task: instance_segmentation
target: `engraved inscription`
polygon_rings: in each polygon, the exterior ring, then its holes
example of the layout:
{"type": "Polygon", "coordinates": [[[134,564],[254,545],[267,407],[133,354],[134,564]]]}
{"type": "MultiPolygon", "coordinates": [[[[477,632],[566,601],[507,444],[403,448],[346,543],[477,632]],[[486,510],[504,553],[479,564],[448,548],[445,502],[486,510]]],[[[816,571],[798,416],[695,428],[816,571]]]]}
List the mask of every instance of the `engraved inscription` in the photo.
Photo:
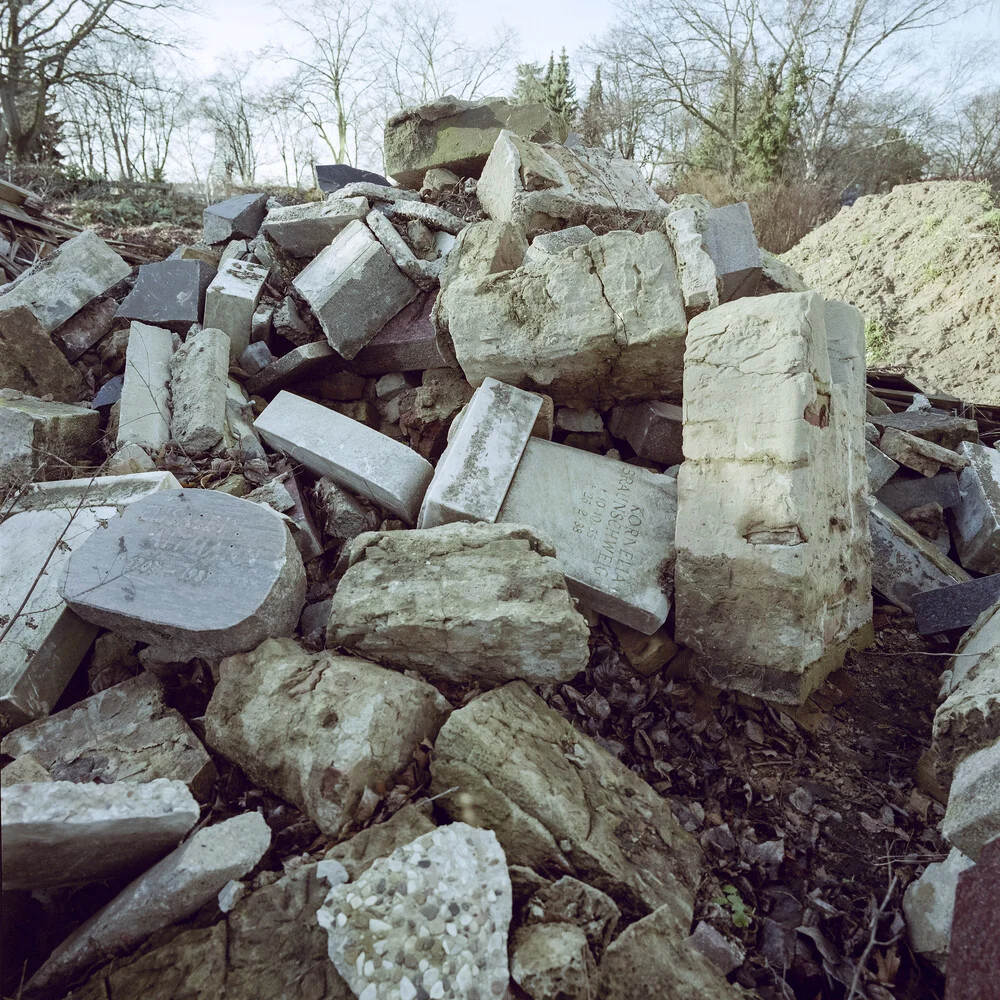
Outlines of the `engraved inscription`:
{"type": "Polygon", "coordinates": [[[575,511],[573,531],[587,539],[593,546],[592,568],[595,576],[611,589],[617,589],[617,585],[628,583],[634,578],[637,545],[645,518],[644,506],[633,502],[634,472],[619,473],[617,486],[609,487],[590,482],[582,493],[575,511]]]}

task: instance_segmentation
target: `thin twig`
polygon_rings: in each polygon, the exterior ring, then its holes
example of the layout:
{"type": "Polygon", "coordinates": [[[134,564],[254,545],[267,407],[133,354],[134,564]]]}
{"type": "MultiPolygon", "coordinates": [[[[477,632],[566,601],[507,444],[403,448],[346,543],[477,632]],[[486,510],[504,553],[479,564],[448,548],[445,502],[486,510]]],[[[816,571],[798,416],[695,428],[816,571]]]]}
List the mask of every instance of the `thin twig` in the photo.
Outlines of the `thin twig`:
{"type": "Polygon", "coordinates": [[[885,896],[872,916],[871,921],[869,940],[863,952],[856,965],[850,990],[846,1000],[851,1000],[855,997],[863,969],[869,957],[877,942],[878,927],[880,918],[885,912],[898,881],[898,875],[893,875],[885,896]]]}

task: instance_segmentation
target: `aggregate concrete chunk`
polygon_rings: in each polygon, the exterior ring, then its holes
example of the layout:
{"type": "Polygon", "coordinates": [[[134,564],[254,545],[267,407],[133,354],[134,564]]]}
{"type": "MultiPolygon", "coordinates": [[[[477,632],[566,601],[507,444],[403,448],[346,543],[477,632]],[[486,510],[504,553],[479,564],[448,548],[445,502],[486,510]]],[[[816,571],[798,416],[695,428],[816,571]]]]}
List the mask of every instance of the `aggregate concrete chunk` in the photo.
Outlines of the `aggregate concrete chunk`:
{"type": "Polygon", "coordinates": [[[434,680],[496,684],[516,677],[539,683],[569,680],[586,666],[588,634],[585,621],[573,606],[560,563],[527,527],[457,523],[411,532],[381,532],[362,535],[350,546],[349,565],[334,595],[327,635],[328,647],[344,646],[376,661],[416,670],[434,680]]]}
{"type": "Polygon", "coordinates": [[[184,782],[158,779],[146,783],[80,784],[64,781],[43,782],[8,786],[0,797],[3,839],[3,882],[5,890],[55,888],[132,875],[163,857],[194,826],[199,817],[199,808],[184,782]]]}
{"type": "MultiPolygon", "coordinates": [[[[824,300],[811,292],[782,294],[727,303],[694,318],[689,330],[684,383],[684,462],[678,473],[677,560],[675,587],[677,640],[694,650],[713,683],[774,700],[800,704],[841,661],[852,635],[870,620],[871,561],[864,502],[867,492],[864,453],[862,390],[841,365],[834,379],[826,337],[824,300]]],[[[856,352],[863,357],[863,331],[858,326],[856,352]]]]}
{"type": "Polygon", "coordinates": [[[663,625],[669,612],[675,553],[674,541],[677,485],[673,478],[553,442],[533,438],[528,441],[498,517],[498,523],[527,524],[554,548],[571,594],[585,606],[649,635],[663,625]]]}
{"type": "Polygon", "coordinates": [[[527,140],[563,142],[567,134],[566,121],[543,104],[516,105],[502,99],[479,101],[463,101],[449,95],[419,107],[403,110],[389,119],[385,129],[385,159],[389,175],[405,187],[419,188],[426,172],[434,168],[446,168],[463,177],[479,177],[501,131],[506,129],[527,140]]]}
{"type": "Polygon", "coordinates": [[[211,659],[253,649],[265,638],[293,633],[305,600],[305,573],[298,550],[280,515],[256,504],[213,490],[165,490],[137,501],[93,533],[71,557],[61,591],[69,606],[85,620],[128,637],[162,647],[177,662],[198,656],[211,659]]]}
{"type": "Polygon", "coordinates": [[[221,442],[225,431],[230,345],[229,336],[221,330],[206,328],[188,336],[185,342],[172,356],[170,388],[172,399],[171,437],[191,455],[206,452],[221,442]]]}
{"type": "Polygon", "coordinates": [[[681,406],[657,401],[648,401],[626,406],[617,406],[611,411],[609,428],[613,436],[625,440],[640,458],[651,460],[670,466],[683,462],[682,444],[683,416],[681,406]]]}
{"type": "Polygon", "coordinates": [[[913,594],[910,602],[920,633],[925,635],[971,626],[980,615],[1000,599],[1000,573],[991,576],[967,580],[961,583],[940,586],[913,594]]]}
{"type": "Polygon", "coordinates": [[[702,232],[699,228],[696,212],[692,207],[670,212],[666,220],[666,228],[675,254],[687,315],[692,316],[706,309],[713,308],[719,304],[719,293],[715,262],[704,247],[702,232]]]}
{"type": "Polygon", "coordinates": [[[85,386],[81,375],[72,366],[31,311],[24,306],[4,308],[0,304],[0,386],[38,396],[52,394],[55,399],[65,402],[75,402],[85,395],[85,386]]]}
{"type": "Polygon", "coordinates": [[[558,231],[541,233],[533,239],[525,254],[525,262],[530,263],[542,259],[548,255],[560,252],[565,249],[588,243],[597,236],[589,226],[581,225],[558,231]]]}
{"type": "Polygon", "coordinates": [[[954,513],[955,542],[960,561],[965,568],[986,574],[1000,572],[1000,451],[976,443],[964,442],[958,446],[958,454],[969,459],[970,464],[961,474],[959,482],[961,497],[954,513]]]}
{"type": "Polygon", "coordinates": [[[204,327],[221,330],[230,337],[230,356],[235,360],[250,344],[253,319],[263,287],[268,275],[267,269],[259,265],[234,259],[230,259],[221,265],[206,293],[204,315],[204,327]]]}
{"type": "Polygon", "coordinates": [[[330,959],[358,997],[367,1000],[416,1000],[420,988],[428,997],[455,998],[478,996],[486,998],[503,996],[508,984],[507,936],[512,910],[511,886],[503,851],[492,832],[455,822],[421,836],[378,861],[352,883],[334,886],[317,914],[318,924],[328,932],[330,959]]]}
{"type": "MultiPolygon", "coordinates": [[[[327,478],[320,478],[316,485],[314,494],[321,517],[321,521],[324,534],[336,544],[340,545],[353,539],[362,533],[377,530],[381,521],[381,516],[377,509],[327,478]]],[[[322,625],[326,628],[326,620],[322,625]]]]}
{"type": "Polygon", "coordinates": [[[215,897],[229,881],[243,876],[258,863],[270,845],[270,831],[261,813],[248,812],[201,830],[139,877],[63,941],[31,979],[27,987],[28,992],[52,991],[66,985],[93,965],[130,951],[156,931],[186,918],[215,897]]]}
{"type": "Polygon", "coordinates": [[[451,426],[463,407],[470,401],[474,391],[459,371],[453,367],[424,371],[420,387],[400,395],[398,403],[399,409],[399,429],[414,450],[427,459],[437,459],[443,453],[451,426]]]}
{"type": "Polygon", "coordinates": [[[668,997],[672,1000],[739,1000],[744,994],[732,986],[709,960],[686,942],[690,926],[690,917],[676,907],[666,905],[628,927],[609,947],[600,965],[592,995],[607,1000],[661,1000],[668,997]]]}
{"type": "Polygon", "coordinates": [[[145,673],[108,688],[56,714],[14,730],[0,742],[0,751],[18,759],[28,753],[54,780],[82,782],[147,782],[160,777],[184,782],[201,801],[207,800],[217,772],[207,753],[182,716],[165,704],[162,685],[152,674],[145,673]]]}
{"type": "Polygon", "coordinates": [[[655,226],[665,219],[670,207],[648,186],[637,163],[614,156],[602,149],[530,142],[507,130],[499,133],[477,186],[477,195],[486,214],[496,222],[512,223],[530,237],[542,232],[601,221],[616,229],[625,229],[640,222],[655,226]]]}
{"type": "Polygon", "coordinates": [[[962,499],[958,478],[953,472],[947,471],[932,477],[906,478],[898,477],[889,481],[877,490],[877,499],[896,513],[901,515],[914,508],[935,502],[945,510],[959,505],[962,499]]]}
{"type": "Polygon", "coordinates": [[[967,757],[956,767],[950,790],[947,808],[941,828],[942,835],[955,847],[974,861],[979,861],[983,846],[1000,834],[1000,739],[967,757]]]}
{"type": "Polygon", "coordinates": [[[382,211],[374,210],[369,213],[366,223],[398,268],[420,288],[426,290],[434,289],[438,284],[443,266],[443,260],[428,261],[417,257],[413,251],[382,211]]]}
{"type": "Polygon", "coordinates": [[[592,984],[595,977],[596,964],[583,931],[572,924],[555,923],[520,926],[512,937],[511,977],[532,1000],[586,1000],[591,996],[592,984]]]}
{"type": "Polygon", "coordinates": [[[473,395],[463,413],[460,427],[452,437],[438,464],[422,505],[418,527],[431,527],[455,521],[495,521],[514,475],[542,405],[541,397],[487,378],[473,395]]]}
{"type": "Polygon", "coordinates": [[[756,238],[748,205],[744,201],[734,204],[709,210],[705,223],[704,239],[708,254],[714,263],[720,286],[719,301],[725,303],[737,298],[755,295],[762,271],[763,262],[756,238]]]}
{"type": "Polygon", "coordinates": [[[206,208],[203,213],[203,242],[209,246],[239,238],[253,239],[256,235],[266,214],[267,195],[251,193],[234,197],[206,208]]]}
{"type": "Polygon", "coordinates": [[[168,443],[170,436],[170,398],[169,393],[170,365],[174,347],[174,336],[169,330],[133,321],[130,328],[124,380],[121,392],[117,444],[134,443],[155,452],[168,443]]]}
{"type": "Polygon", "coordinates": [[[508,864],[573,875],[615,898],[625,915],[635,918],[666,904],[686,916],[684,935],[689,929],[702,852],[694,839],[680,828],[666,801],[630,770],[552,710],[521,681],[483,694],[452,714],[437,737],[432,765],[432,794],[439,795],[437,803],[454,817],[494,831],[505,851],[508,864]]]}
{"type": "Polygon", "coordinates": [[[915,951],[919,952],[942,971],[946,971],[956,890],[960,873],[974,866],[974,862],[953,847],[944,862],[929,864],[919,879],[908,886],[904,894],[902,906],[911,943],[915,951]]]}
{"type": "Polygon", "coordinates": [[[945,995],[948,1000],[978,1000],[995,992],[997,969],[1000,965],[1000,918],[998,914],[997,900],[1000,895],[1000,837],[985,845],[977,866],[959,874],[951,931],[949,969],[945,995]]]}
{"type": "Polygon", "coordinates": [[[434,317],[439,329],[450,334],[459,364],[473,386],[487,377],[550,395],[556,403],[583,409],[596,405],[600,410],[615,402],[659,396],[680,399],[686,326],[683,299],[669,242],[663,233],[614,232],[525,266],[520,266],[526,248],[522,237],[512,226],[488,222],[467,227],[459,238],[445,268],[434,317]]]}
{"type": "Polygon", "coordinates": [[[0,486],[6,488],[33,480],[57,480],[73,474],[74,468],[85,465],[99,434],[100,414],[95,410],[58,402],[47,402],[15,392],[0,395],[0,486]]]}
{"type": "Polygon", "coordinates": [[[910,612],[912,599],[917,593],[969,580],[969,574],[882,503],[876,502],[868,515],[872,549],[872,584],[879,593],[905,611],[910,612]]]}
{"type": "Polygon", "coordinates": [[[57,589],[70,556],[99,524],[115,516],[119,508],[155,490],[180,486],[171,473],[152,473],[139,476],[103,477],[45,484],[21,497],[16,507],[0,526],[0,616],[17,616],[0,646],[0,734],[48,713],[57,701],[96,635],[97,629],[67,608],[57,589]]]}
{"type": "Polygon", "coordinates": [[[391,217],[420,221],[435,229],[442,231],[453,236],[458,234],[467,224],[465,220],[435,205],[418,201],[400,200],[385,208],[386,213],[391,217]]]}
{"type": "Polygon", "coordinates": [[[334,239],[294,280],[293,287],[311,307],[331,346],[345,359],[352,359],[368,344],[384,325],[417,295],[418,289],[399,269],[378,240],[363,222],[355,221],[348,224],[334,239]]]}
{"type": "Polygon", "coordinates": [[[116,318],[138,321],[167,328],[183,334],[191,324],[201,321],[206,291],[216,272],[215,267],[203,261],[195,260],[166,260],[140,266],[136,285],[118,308],[116,318]]]}
{"type": "Polygon", "coordinates": [[[876,413],[871,415],[871,422],[883,432],[890,427],[900,430],[918,438],[937,444],[949,450],[956,450],[963,441],[974,443],[978,441],[978,423],[973,419],[961,418],[948,414],[925,410],[908,410],[900,413],[876,413]]]}
{"type": "Polygon", "coordinates": [[[357,197],[273,208],[267,215],[262,226],[263,232],[289,256],[299,258],[313,257],[326,247],[349,222],[364,219],[369,211],[368,201],[364,198],[357,197]]]}
{"type": "Polygon", "coordinates": [[[937,476],[942,466],[957,472],[968,466],[969,460],[946,448],[893,427],[889,427],[883,432],[879,442],[879,448],[888,456],[906,467],[914,470],[927,477],[937,476]]]}
{"type": "Polygon", "coordinates": [[[239,766],[251,779],[303,809],[324,832],[335,836],[350,820],[365,790],[383,789],[408,765],[422,740],[433,741],[451,706],[428,684],[354,657],[308,652],[291,639],[268,639],[251,653],[224,659],[220,666],[220,677],[206,714],[206,735],[211,747],[239,766]]]}
{"type": "Polygon", "coordinates": [[[364,170],[345,164],[317,164],[315,168],[317,184],[321,191],[328,194],[342,192],[345,187],[355,185],[386,187],[391,191],[388,180],[381,175],[371,171],[364,170]]]}
{"type": "Polygon", "coordinates": [[[410,524],[415,523],[422,499],[433,474],[433,466],[409,448],[350,418],[286,391],[281,391],[253,424],[272,447],[284,452],[320,476],[327,476],[339,485],[389,510],[410,524]]]}
{"type": "Polygon", "coordinates": [[[52,332],[93,299],[102,294],[130,274],[132,268],[98,236],[90,230],[85,230],[42,258],[0,291],[0,313],[23,305],[38,319],[46,333],[52,332]]]}

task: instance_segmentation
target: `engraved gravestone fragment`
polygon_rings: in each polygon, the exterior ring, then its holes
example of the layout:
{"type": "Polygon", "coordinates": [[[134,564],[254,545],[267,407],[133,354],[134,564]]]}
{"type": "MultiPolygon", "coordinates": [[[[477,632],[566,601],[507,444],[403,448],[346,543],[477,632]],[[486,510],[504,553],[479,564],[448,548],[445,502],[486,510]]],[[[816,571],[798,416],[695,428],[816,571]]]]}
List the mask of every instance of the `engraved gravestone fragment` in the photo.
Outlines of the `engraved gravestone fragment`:
{"type": "Polygon", "coordinates": [[[265,638],[293,633],[305,598],[305,574],[300,554],[284,521],[269,508],[212,490],[166,490],[137,502],[95,532],[71,557],[62,591],[68,605],[85,620],[139,641],[155,644],[163,658],[186,660],[197,656],[212,659],[254,649],[265,638]]]}

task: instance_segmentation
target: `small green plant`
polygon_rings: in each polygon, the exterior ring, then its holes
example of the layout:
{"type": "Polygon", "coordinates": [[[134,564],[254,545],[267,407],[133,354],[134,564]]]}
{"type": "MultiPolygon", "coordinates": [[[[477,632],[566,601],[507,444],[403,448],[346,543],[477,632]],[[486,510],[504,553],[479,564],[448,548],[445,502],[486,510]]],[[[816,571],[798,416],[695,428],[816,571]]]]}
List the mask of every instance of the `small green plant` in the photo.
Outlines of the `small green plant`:
{"type": "Polygon", "coordinates": [[[923,226],[926,233],[931,233],[941,225],[944,220],[944,216],[940,215],[931,215],[924,218],[923,222],[923,226]]]}
{"type": "Polygon", "coordinates": [[[865,323],[866,361],[869,366],[877,365],[887,360],[889,353],[889,343],[888,332],[882,320],[876,317],[868,317],[865,323]]]}
{"type": "Polygon", "coordinates": [[[871,233],[866,232],[861,235],[861,246],[867,246],[871,241],[871,233]]]}
{"type": "Polygon", "coordinates": [[[990,237],[995,240],[1000,240],[1000,209],[993,209],[985,214],[979,224],[981,229],[990,237]]]}
{"type": "Polygon", "coordinates": [[[747,907],[738,890],[733,884],[726,884],[722,886],[722,895],[716,897],[711,901],[729,911],[732,922],[736,927],[743,929],[750,927],[754,919],[751,909],[747,907]]]}
{"type": "Polygon", "coordinates": [[[942,275],[943,271],[937,266],[931,263],[925,263],[923,267],[923,275],[924,283],[927,283],[936,279],[942,275]]]}

